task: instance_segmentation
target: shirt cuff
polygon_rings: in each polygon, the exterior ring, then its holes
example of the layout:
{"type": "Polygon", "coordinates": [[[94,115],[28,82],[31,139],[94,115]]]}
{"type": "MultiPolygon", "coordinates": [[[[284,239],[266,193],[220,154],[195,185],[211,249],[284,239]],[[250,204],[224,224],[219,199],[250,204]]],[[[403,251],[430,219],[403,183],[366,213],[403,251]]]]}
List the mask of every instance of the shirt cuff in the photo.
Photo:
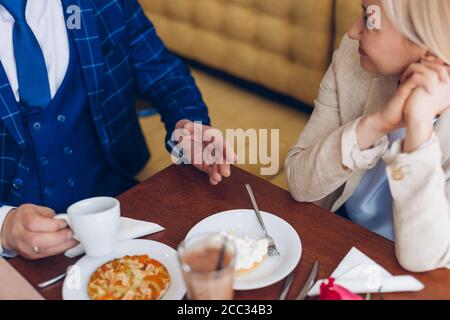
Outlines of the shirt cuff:
{"type": "Polygon", "coordinates": [[[367,170],[372,169],[387,150],[389,146],[389,141],[387,135],[384,136],[377,141],[372,148],[362,151],[359,146],[357,140],[356,128],[362,118],[362,117],[357,120],[352,125],[345,129],[342,138],[342,153],[343,165],[353,171],[358,170],[367,170]]]}
{"type": "MultiPolygon", "coordinates": [[[[15,209],[15,207],[7,206],[3,206],[1,207],[0,208],[0,232],[1,232],[3,225],[4,221],[6,217],[12,209],[15,209]]],[[[1,241],[0,242],[0,255],[7,258],[11,258],[17,256],[17,255],[15,252],[6,250],[2,248],[1,241]]]]}

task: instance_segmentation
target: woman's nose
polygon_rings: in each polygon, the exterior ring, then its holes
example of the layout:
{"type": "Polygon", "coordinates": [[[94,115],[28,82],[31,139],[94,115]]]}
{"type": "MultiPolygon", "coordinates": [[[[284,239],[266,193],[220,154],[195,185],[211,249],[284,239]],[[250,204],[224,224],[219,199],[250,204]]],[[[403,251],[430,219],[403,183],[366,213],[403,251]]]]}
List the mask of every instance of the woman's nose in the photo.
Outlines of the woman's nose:
{"type": "Polygon", "coordinates": [[[349,37],[354,40],[360,40],[362,31],[363,24],[363,20],[362,17],[359,17],[354,23],[351,27],[348,32],[349,37]]]}

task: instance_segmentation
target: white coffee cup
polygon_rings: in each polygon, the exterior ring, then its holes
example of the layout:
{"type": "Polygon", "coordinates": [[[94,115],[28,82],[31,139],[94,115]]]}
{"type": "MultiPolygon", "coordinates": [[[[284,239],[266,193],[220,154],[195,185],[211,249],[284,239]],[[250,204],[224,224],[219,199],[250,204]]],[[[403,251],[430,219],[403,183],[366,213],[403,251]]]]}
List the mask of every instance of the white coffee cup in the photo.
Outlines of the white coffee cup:
{"type": "Polygon", "coordinates": [[[81,242],[85,249],[86,254],[91,257],[97,257],[106,255],[112,252],[117,241],[120,225],[120,204],[118,200],[110,197],[97,197],[80,201],[70,206],[67,211],[67,214],[61,214],[54,217],[57,219],[65,220],[75,234],[75,239],[81,242]]]}

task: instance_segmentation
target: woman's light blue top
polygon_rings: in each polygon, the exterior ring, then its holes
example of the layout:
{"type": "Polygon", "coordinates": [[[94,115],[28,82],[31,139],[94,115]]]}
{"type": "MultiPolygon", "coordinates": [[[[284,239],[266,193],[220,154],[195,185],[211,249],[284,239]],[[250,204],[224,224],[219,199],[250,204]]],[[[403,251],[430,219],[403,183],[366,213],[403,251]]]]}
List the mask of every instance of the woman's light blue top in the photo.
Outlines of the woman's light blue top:
{"type": "MultiPolygon", "coordinates": [[[[367,171],[357,189],[345,205],[348,217],[354,222],[390,240],[394,240],[393,219],[392,209],[393,201],[386,172],[386,167],[384,162],[381,158],[374,168],[367,171]]],[[[388,136],[390,146],[397,140],[402,139],[405,134],[405,130],[401,129],[388,136]]]]}

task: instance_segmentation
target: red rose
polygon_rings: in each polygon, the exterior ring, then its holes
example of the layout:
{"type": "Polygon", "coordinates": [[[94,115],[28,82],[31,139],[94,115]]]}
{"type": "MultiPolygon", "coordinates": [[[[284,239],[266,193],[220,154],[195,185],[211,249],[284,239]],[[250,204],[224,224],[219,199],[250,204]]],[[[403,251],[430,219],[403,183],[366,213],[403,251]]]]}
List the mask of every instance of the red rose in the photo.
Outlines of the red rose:
{"type": "Polygon", "coordinates": [[[323,282],[320,287],[320,295],[319,300],[363,300],[362,297],[351,292],[347,289],[341,286],[334,284],[335,280],[334,278],[329,278],[328,281],[323,282]]]}

